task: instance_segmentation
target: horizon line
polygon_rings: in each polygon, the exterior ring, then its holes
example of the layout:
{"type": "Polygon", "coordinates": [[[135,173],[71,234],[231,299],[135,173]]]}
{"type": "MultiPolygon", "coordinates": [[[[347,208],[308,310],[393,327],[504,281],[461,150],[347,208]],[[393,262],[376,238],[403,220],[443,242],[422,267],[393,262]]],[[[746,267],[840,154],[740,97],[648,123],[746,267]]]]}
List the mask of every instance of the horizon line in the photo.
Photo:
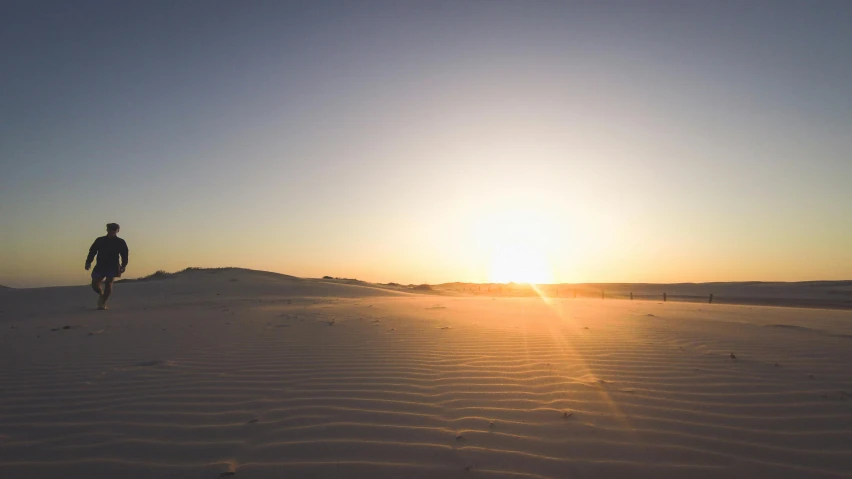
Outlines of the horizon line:
{"type": "MultiPolygon", "coordinates": [[[[426,284],[432,286],[455,284],[480,285],[519,285],[542,286],[562,286],[625,285],[652,285],[656,286],[679,285],[735,285],[758,284],[777,284],[852,283],[852,279],[827,280],[823,279],[798,280],[794,281],[752,280],[714,281],[640,282],[619,281],[561,282],[543,283],[521,282],[490,282],[450,281],[430,283],[408,283],[371,281],[354,278],[324,276],[320,277],[298,276],[276,271],[254,269],[234,266],[225,267],[188,267],[172,272],[160,270],[148,275],[131,278],[115,279],[122,282],[137,281],[159,275],[171,276],[192,271],[223,270],[237,270],[280,275],[299,279],[316,280],[356,281],[363,283],[382,285],[396,284],[401,285],[411,285],[426,284]]],[[[31,289],[61,287],[74,287],[78,285],[50,285],[17,287],[0,284],[0,288],[11,289],[31,289]]]]}

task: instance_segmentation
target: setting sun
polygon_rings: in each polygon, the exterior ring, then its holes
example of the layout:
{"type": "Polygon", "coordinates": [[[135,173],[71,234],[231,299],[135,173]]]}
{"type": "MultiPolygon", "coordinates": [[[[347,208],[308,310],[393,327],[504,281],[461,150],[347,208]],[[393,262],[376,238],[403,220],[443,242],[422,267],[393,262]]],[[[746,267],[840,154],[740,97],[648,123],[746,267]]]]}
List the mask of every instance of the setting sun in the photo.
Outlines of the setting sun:
{"type": "Polygon", "coordinates": [[[492,259],[490,276],[491,282],[504,283],[509,282],[539,284],[552,282],[553,278],[550,267],[544,254],[537,248],[527,245],[516,243],[497,248],[492,259]]]}
{"type": "Polygon", "coordinates": [[[556,224],[546,209],[529,205],[511,205],[502,204],[494,206],[492,210],[478,213],[471,223],[472,239],[483,250],[488,280],[497,283],[522,283],[541,284],[554,282],[554,254],[560,241],[564,244],[571,243],[564,230],[556,224]]]}

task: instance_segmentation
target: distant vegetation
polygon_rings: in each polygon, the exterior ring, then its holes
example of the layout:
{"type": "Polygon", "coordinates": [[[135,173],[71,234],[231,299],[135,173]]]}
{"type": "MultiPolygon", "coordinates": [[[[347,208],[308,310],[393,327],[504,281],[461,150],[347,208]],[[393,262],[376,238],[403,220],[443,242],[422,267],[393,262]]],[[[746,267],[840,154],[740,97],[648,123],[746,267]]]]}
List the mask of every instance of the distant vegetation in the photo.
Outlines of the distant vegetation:
{"type": "Polygon", "coordinates": [[[132,279],[121,279],[116,282],[140,282],[156,280],[160,280],[172,278],[182,273],[194,271],[203,271],[214,272],[228,270],[238,269],[238,268],[231,267],[209,268],[193,267],[188,267],[173,273],[170,273],[164,270],[159,270],[152,274],[143,277],[132,279]]]}
{"type": "Polygon", "coordinates": [[[323,276],[323,278],[321,279],[332,280],[347,281],[364,282],[362,281],[357,279],[351,278],[337,277],[327,276],[323,276]]]}
{"type": "Polygon", "coordinates": [[[136,282],[157,280],[168,279],[179,273],[170,273],[164,270],[159,270],[154,273],[143,277],[132,279],[121,279],[115,282],[136,282]]]}
{"type": "Polygon", "coordinates": [[[407,288],[412,289],[418,291],[432,291],[434,290],[431,285],[427,284],[413,285],[415,284],[404,285],[395,282],[383,283],[371,283],[351,278],[337,277],[327,276],[323,276],[322,279],[329,280],[345,281],[349,283],[354,282],[363,283],[402,288],[407,288]]]}

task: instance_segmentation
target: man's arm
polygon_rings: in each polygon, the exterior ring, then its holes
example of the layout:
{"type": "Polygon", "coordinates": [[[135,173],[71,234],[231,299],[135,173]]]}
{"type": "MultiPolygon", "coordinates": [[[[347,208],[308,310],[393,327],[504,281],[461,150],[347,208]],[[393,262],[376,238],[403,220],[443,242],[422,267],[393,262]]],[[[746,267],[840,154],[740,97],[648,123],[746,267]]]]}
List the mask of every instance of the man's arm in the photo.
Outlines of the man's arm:
{"type": "Polygon", "coordinates": [[[99,237],[93,243],[90,248],[86,260],[86,269],[88,270],[94,258],[98,251],[99,247],[99,237]]]}
{"type": "Polygon", "coordinates": [[[122,241],[122,250],[120,251],[121,261],[121,268],[122,272],[123,272],[127,265],[129,260],[129,250],[125,241],[122,241]]]}

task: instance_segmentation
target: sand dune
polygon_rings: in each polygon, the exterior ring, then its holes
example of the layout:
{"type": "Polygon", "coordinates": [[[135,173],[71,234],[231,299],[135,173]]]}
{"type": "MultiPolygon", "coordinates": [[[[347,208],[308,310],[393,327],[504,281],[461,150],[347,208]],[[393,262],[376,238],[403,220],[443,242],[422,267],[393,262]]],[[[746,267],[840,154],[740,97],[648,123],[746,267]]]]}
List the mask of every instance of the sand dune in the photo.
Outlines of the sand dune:
{"type": "Polygon", "coordinates": [[[83,287],[4,290],[0,295],[0,340],[2,399],[0,403],[0,470],[5,478],[133,478],[297,477],[412,478],[453,477],[524,478],[624,477],[637,478],[852,478],[852,313],[847,311],[659,302],[417,295],[386,289],[233,270],[191,272],[167,280],[118,284],[110,312],[93,311],[95,295],[83,287]]]}

